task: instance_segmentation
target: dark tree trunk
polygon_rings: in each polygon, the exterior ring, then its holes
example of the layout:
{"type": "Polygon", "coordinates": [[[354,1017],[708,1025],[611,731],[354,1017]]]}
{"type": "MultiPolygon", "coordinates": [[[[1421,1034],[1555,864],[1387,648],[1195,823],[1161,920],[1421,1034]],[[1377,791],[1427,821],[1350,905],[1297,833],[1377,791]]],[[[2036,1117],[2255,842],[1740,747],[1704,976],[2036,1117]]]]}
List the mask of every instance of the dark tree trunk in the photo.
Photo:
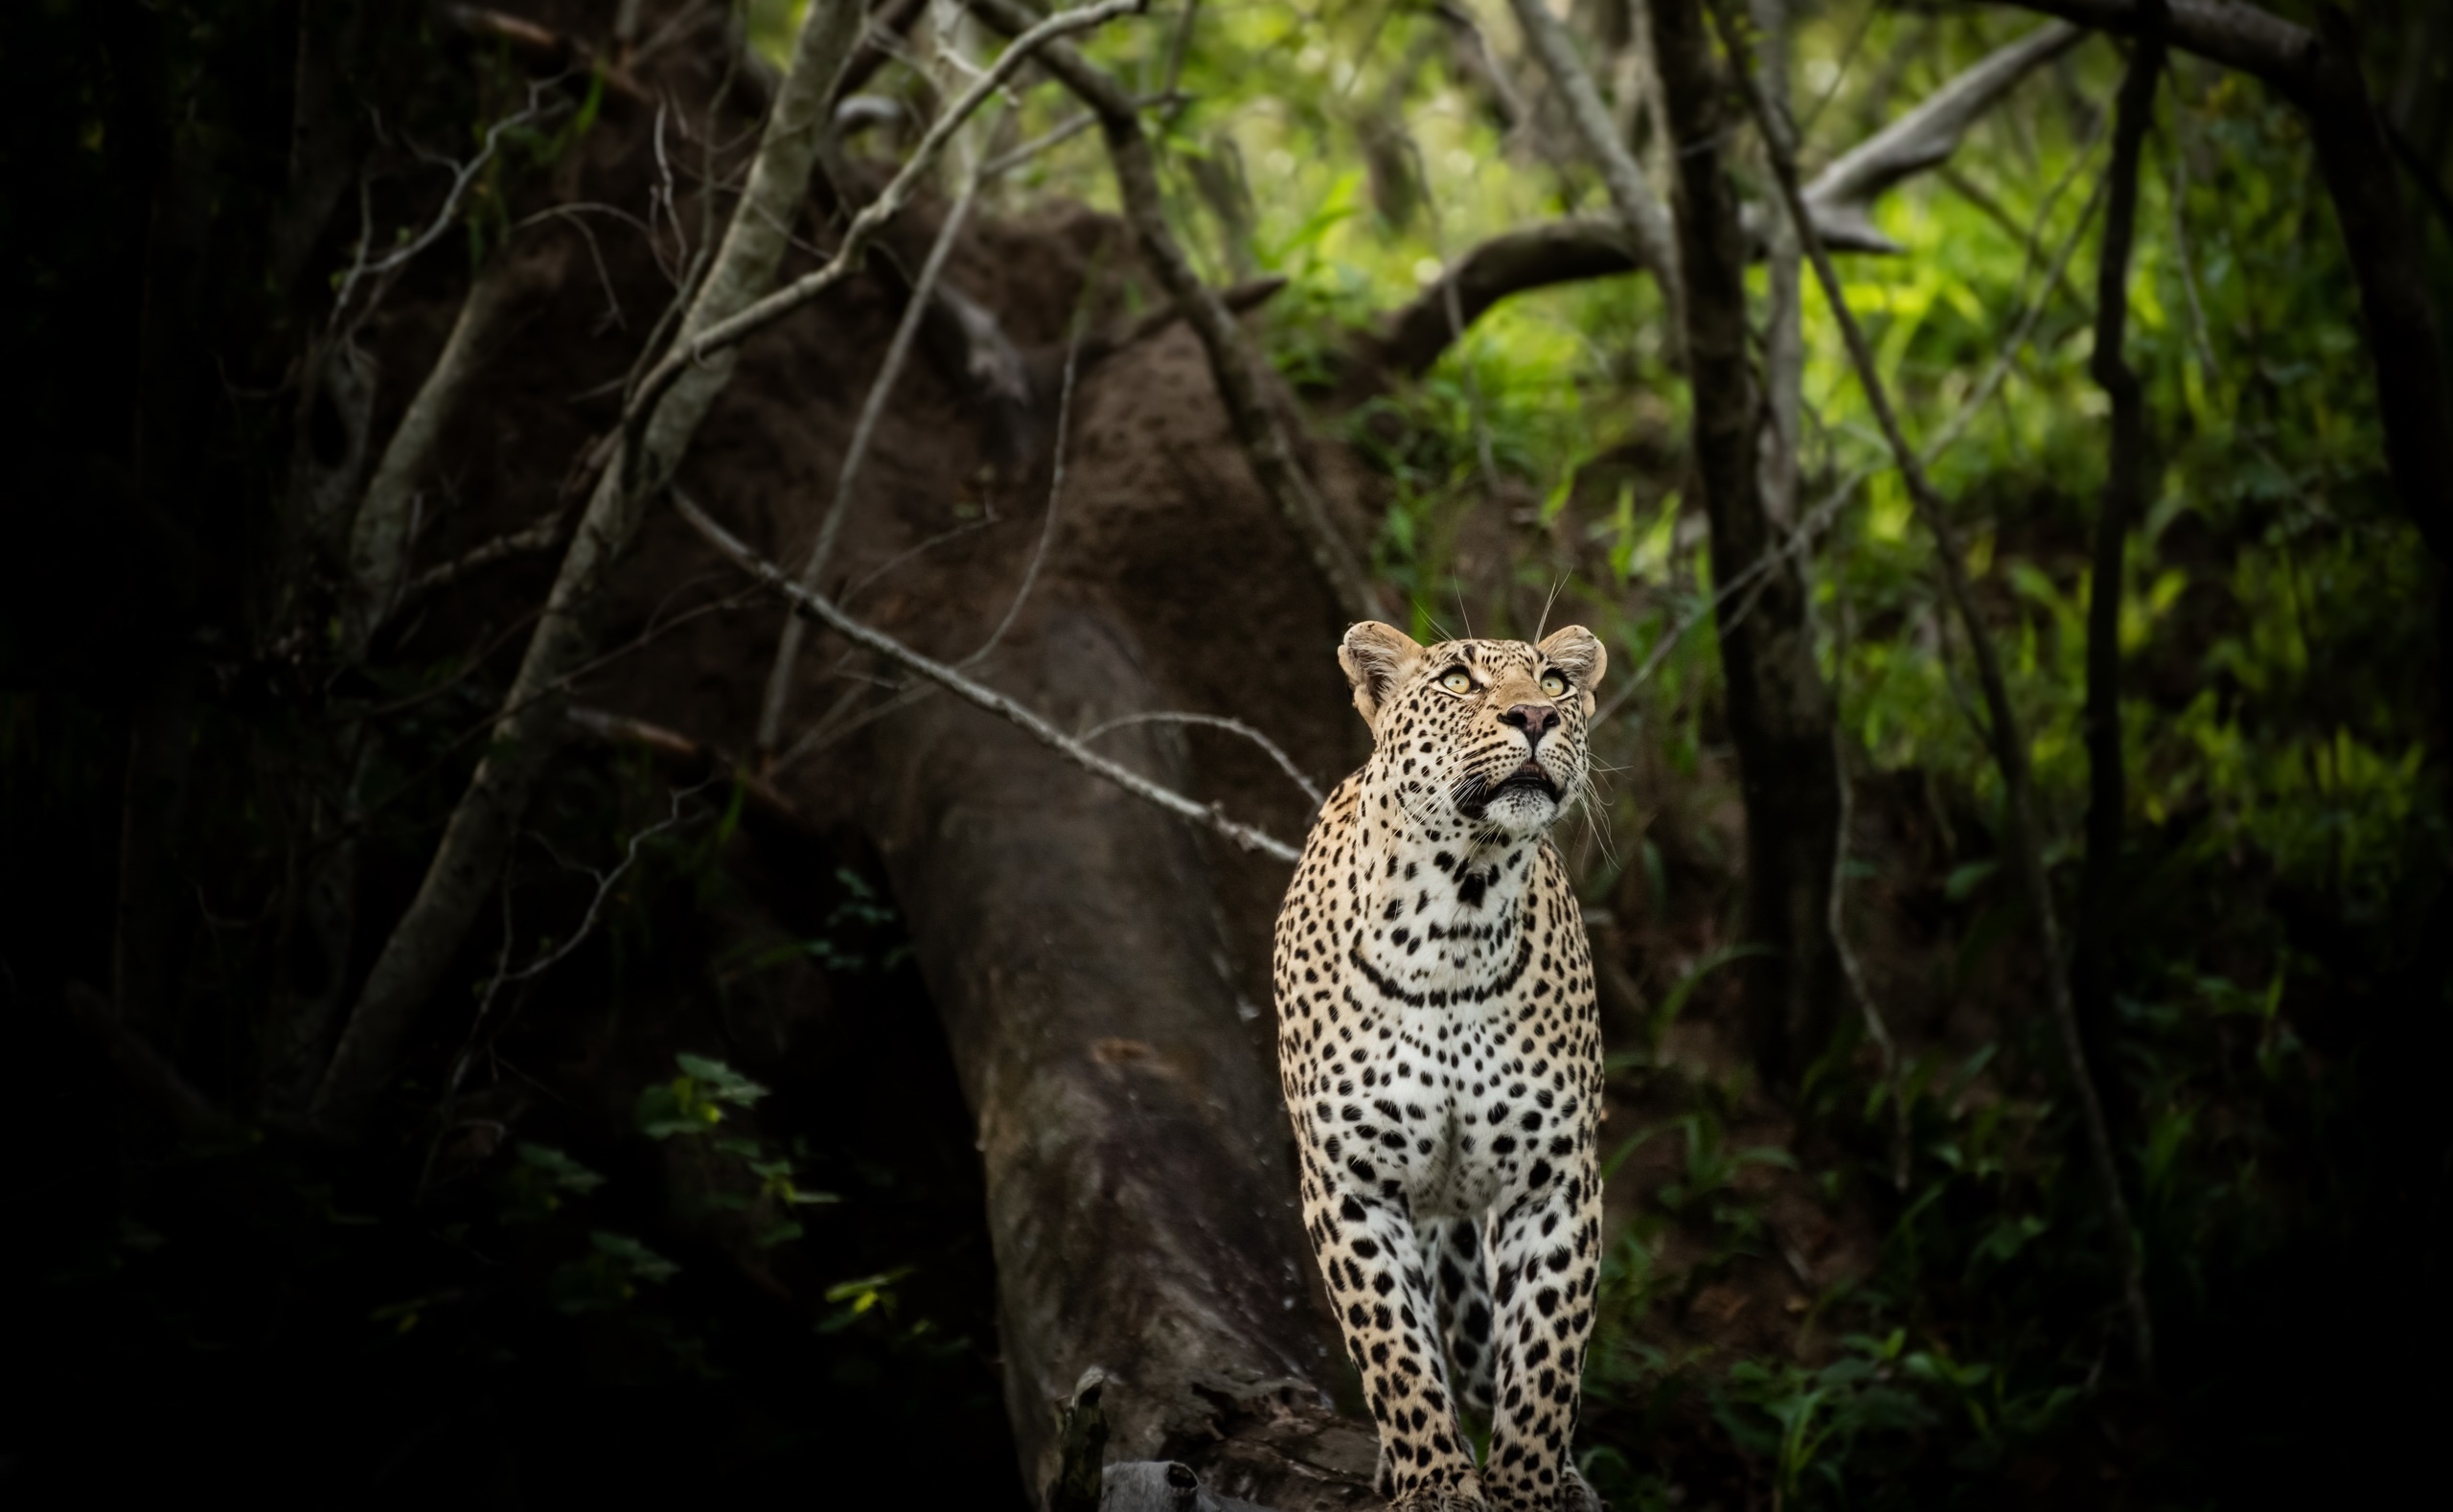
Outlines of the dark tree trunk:
{"type": "Polygon", "coordinates": [[[2123,355],[2129,274],[2136,221],[2139,167],[2144,137],[2151,123],[2163,57],[2161,41],[2150,36],[2138,41],[2119,97],[2106,223],[2098,269],[2093,373],[2110,401],[2110,435],[2107,473],[2097,521],[2086,655],[2085,731],[2090,775],[2086,858],[2073,975],[2079,1023],[2089,1064],[2098,1068],[2109,1120],[2118,1134],[2135,1121],[2116,1056],[2113,968],[2125,813],[2125,778],[2120,694],[2121,619],[2128,529],[2144,505],[2147,439],[2143,386],[2123,355]]]}
{"type": "MultiPolygon", "coordinates": [[[[1826,924],[1838,815],[1832,700],[1814,655],[1805,582],[1796,560],[1784,554],[1756,583],[1720,605],[1718,617],[1731,730],[1738,754],[1746,816],[1747,938],[1768,949],[1747,962],[1747,999],[1756,1062],[1771,1081],[1793,1086],[1830,1033],[1838,977],[1826,924]]],[[[1764,512],[1759,472],[1764,401],[1749,354],[1745,283],[1746,250],[1735,195],[1722,169],[1722,142],[1734,124],[1696,0],[1662,0],[1649,8],[1667,114],[1677,145],[1676,225],[1685,282],[1685,339],[1692,395],[1694,472],[1708,515],[1713,581],[1729,584],[1783,543],[1764,512]]]]}

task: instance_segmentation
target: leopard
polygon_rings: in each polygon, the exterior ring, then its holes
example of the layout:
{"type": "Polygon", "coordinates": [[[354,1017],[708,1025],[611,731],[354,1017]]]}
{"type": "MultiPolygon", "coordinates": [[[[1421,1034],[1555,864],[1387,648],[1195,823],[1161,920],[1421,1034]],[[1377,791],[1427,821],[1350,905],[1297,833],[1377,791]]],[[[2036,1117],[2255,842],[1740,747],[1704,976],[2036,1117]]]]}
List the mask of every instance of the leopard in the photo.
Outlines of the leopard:
{"type": "Polygon", "coordinates": [[[1466,638],[1423,645],[1390,625],[1363,621],[1344,633],[1337,656],[1374,744],[1367,761],[1331,792],[1317,813],[1274,927],[1273,971],[1281,1087],[1296,1147],[1302,1221],[1380,1440],[1374,1489],[1395,1509],[1599,1509],[1571,1457],[1601,1259],[1601,1177],[1595,1154],[1605,1065],[1584,915],[1551,828],[1593,790],[1588,733],[1608,654],[1582,625],[1529,642],[1466,638]],[[1489,1423],[1487,1449],[1478,1460],[1460,1408],[1489,1423]]]}

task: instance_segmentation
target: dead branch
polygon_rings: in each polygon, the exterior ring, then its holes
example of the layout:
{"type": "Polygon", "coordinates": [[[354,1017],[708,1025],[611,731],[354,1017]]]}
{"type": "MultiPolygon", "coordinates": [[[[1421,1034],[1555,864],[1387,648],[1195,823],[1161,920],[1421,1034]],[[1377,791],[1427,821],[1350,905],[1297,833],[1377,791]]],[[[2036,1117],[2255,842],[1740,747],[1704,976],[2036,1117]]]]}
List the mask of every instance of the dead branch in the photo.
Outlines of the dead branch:
{"type": "Polygon", "coordinates": [[[2049,24],[1992,53],[1947,82],[1908,112],[1827,166],[1805,190],[1805,202],[1826,245],[1894,252],[1903,250],[1874,228],[1868,214],[1875,200],[1905,178],[1947,161],[1959,146],[1964,131],[2036,68],[2075,47],[2087,34],[2068,24],[2049,24]]]}
{"type": "MultiPolygon", "coordinates": [[[[1317,486],[1300,466],[1281,420],[1266,400],[1261,367],[1216,291],[1203,283],[1169,227],[1153,153],[1134,97],[1109,75],[1090,64],[1070,45],[1057,41],[1042,50],[1043,64],[1100,118],[1121,202],[1146,260],[1178,311],[1202,340],[1214,381],[1259,485],[1293,526],[1349,618],[1381,618],[1387,612],[1354,548],[1341,534],[1317,486]]],[[[1019,38],[1030,30],[1033,14],[1018,0],[974,0],[972,11],[995,29],[1019,38]]]]}
{"type": "Polygon", "coordinates": [[[531,525],[491,538],[456,558],[421,572],[401,587],[386,617],[408,607],[487,567],[524,556],[550,550],[562,537],[568,510],[559,507],[531,525]]]}
{"type": "Polygon", "coordinates": [[[1004,612],[982,644],[961,663],[965,666],[974,665],[989,655],[1000,643],[1020,616],[1040,575],[1056,535],[1063,493],[1073,401],[1079,369],[1082,330],[1095,287],[1095,277],[1085,282],[1075,314],[1061,381],[1057,427],[1052,449],[1050,478],[1041,530],[1023,576],[1004,612]]]}
{"type": "Polygon", "coordinates": [[[1156,722],[1197,725],[1226,730],[1258,745],[1304,794],[1316,809],[1325,798],[1317,784],[1299,768],[1279,745],[1246,722],[1226,717],[1186,712],[1151,712],[1115,717],[1084,731],[1079,738],[1086,744],[1116,729],[1156,722]]]}
{"type": "Polygon", "coordinates": [[[1973,599],[1956,532],[1920,459],[1907,442],[1863,329],[1857,324],[1832,260],[1806,219],[1791,144],[1779,120],[1769,110],[1743,61],[1745,41],[1715,4],[1707,6],[1734,62],[1731,75],[1755,120],[1782,196],[1804,232],[1805,250],[1839,325],[1867,401],[1898,465],[1915,511],[1933,538],[1945,590],[1977,661],[1994,755],[2007,790],[2006,838],[2035,921],[2050,1005],[2069,1065],[2108,1225],[2122,1251],[2123,1290],[2142,1374],[2152,1376],[2152,1329],[2144,1290],[2142,1259],[2099,1097],[2081,1043],[2054,899],[2045,867],[2027,741],[2010,701],[2001,663],[1973,599]]]}
{"type": "Polygon", "coordinates": [[[326,322],[328,332],[342,333],[355,330],[369,310],[353,310],[355,293],[367,280],[381,282],[395,275],[457,223],[460,206],[508,133],[569,108],[566,101],[544,99],[551,81],[531,82],[528,103],[522,109],[496,121],[487,129],[477,152],[464,164],[444,159],[453,177],[442,205],[424,226],[379,256],[374,256],[374,230],[365,184],[361,184],[361,232],[349,268],[344,271],[326,322]]]}
{"type": "Polygon", "coordinates": [[[856,645],[881,654],[967,702],[1013,722],[1072,764],[1172,813],[1211,830],[1240,847],[1291,864],[1298,859],[1296,849],[1257,829],[1229,819],[1223,813],[1151,781],[1092,751],[1028,708],[844,613],[830,598],[807,588],[731,534],[678,490],[669,490],[677,514],[724,558],[766,585],[783,594],[798,612],[809,614],[856,645]]]}
{"type": "MultiPolygon", "coordinates": [[[[387,939],[350,1016],[309,1110],[313,1124],[339,1131],[387,1077],[418,1012],[439,983],[500,867],[533,788],[564,727],[557,707],[570,677],[590,661],[594,647],[592,613],[604,577],[636,530],[654,470],[674,467],[731,375],[735,355],[727,350],[714,363],[683,363],[637,423],[630,454],[616,457],[599,477],[493,729],[494,742],[453,812],[418,892],[387,939]]],[[[814,0],[730,224],[675,341],[689,350],[703,332],[750,305],[772,283],[815,158],[833,85],[859,29],[858,0],[814,0]]]]}
{"type": "Polygon", "coordinates": [[[716,746],[649,722],[593,707],[571,705],[565,712],[572,725],[604,745],[638,748],[656,756],[677,778],[694,779],[720,778],[740,785],[749,819],[800,838],[818,838],[820,832],[787,795],[744,762],[716,746]]]}

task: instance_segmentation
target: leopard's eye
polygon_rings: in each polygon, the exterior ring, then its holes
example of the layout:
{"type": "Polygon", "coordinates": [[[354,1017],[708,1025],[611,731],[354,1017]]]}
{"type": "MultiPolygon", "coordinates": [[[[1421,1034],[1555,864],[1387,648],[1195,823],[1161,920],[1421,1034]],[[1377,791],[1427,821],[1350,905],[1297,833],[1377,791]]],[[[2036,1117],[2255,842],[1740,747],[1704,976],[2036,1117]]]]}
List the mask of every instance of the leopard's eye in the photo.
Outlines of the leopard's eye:
{"type": "Polygon", "coordinates": [[[1544,674],[1540,681],[1541,691],[1547,697],[1554,699],[1561,697],[1568,691],[1568,683],[1564,676],[1555,670],[1544,674]]]}
{"type": "Polygon", "coordinates": [[[1462,695],[1471,692],[1474,686],[1472,676],[1463,669],[1456,669],[1444,674],[1439,680],[1439,685],[1452,693],[1462,695]]]}

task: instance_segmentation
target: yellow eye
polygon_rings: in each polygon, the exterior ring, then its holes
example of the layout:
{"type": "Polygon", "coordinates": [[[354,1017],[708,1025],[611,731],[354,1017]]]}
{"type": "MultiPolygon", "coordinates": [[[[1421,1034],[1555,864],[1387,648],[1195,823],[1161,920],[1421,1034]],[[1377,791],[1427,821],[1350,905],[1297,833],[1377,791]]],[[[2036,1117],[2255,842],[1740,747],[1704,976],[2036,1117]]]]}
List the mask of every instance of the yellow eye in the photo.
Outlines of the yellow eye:
{"type": "Polygon", "coordinates": [[[1453,693],[1461,695],[1471,692],[1474,685],[1470,675],[1462,669],[1456,669],[1444,674],[1439,680],[1440,686],[1453,693]]]}
{"type": "Polygon", "coordinates": [[[1554,671],[1544,673],[1540,682],[1541,691],[1547,697],[1554,699],[1564,696],[1568,690],[1568,682],[1562,675],[1554,671]]]}

